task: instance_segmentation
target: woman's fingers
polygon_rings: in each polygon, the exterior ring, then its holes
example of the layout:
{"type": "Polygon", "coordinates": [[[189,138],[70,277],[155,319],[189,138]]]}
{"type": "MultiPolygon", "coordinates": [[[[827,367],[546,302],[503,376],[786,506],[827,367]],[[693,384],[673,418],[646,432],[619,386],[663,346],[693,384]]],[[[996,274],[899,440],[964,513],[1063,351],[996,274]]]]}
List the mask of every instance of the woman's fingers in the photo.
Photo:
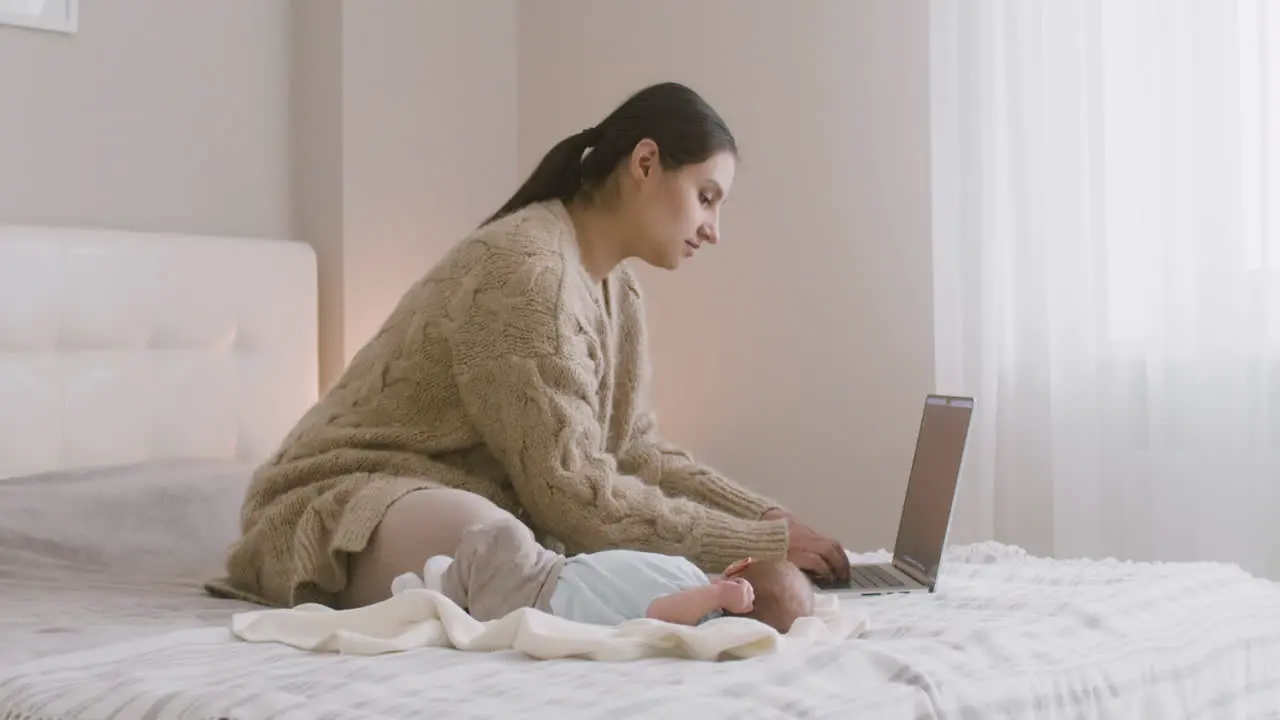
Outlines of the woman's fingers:
{"type": "Polygon", "coordinates": [[[847,581],[850,577],[851,572],[849,559],[841,544],[837,541],[833,540],[829,540],[823,556],[834,575],[836,579],[843,581],[847,581]]]}
{"type": "Polygon", "coordinates": [[[850,564],[847,554],[840,543],[817,532],[808,526],[797,521],[792,517],[788,517],[791,534],[790,548],[788,554],[789,558],[801,569],[824,581],[848,581],[851,575],[850,564]]]}
{"type": "Polygon", "coordinates": [[[830,580],[833,576],[833,571],[826,559],[819,553],[808,550],[800,550],[793,562],[802,570],[809,572],[821,580],[830,580]]]}
{"type": "Polygon", "coordinates": [[[810,572],[824,580],[838,579],[845,580],[849,577],[849,565],[847,557],[839,543],[822,535],[806,525],[791,519],[792,536],[791,540],[792,560],[802,569],[810,572]]]}

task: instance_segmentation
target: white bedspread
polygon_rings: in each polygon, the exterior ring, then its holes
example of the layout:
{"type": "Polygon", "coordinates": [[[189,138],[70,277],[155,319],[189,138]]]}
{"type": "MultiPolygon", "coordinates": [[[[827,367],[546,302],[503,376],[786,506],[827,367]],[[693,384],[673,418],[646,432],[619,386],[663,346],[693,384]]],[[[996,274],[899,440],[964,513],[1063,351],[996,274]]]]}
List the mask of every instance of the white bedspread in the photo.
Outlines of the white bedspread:
{"type": "Polygon", "coordinates": [[[136,465],[54,473],[0,480],[0,667],[41,657],[195,627],[226,626],[233,614],[257,606],[208,596],[202,589],[203,581],[221,570],[223,552],[236,533],[236,517],[251,468],[241,463],[218,461],[160,461],[136,465]]]}
{"type": "MultiPolygon", "coordinates": [[[[891,596],[848,603],[870,613],[870,629],[857,640],[713,664],[668,658],[613,664],[570,659],[538,660],[517,652],[477,653],[435,648],[372,656],[321,654],[281,645],[239,642],[227,628],[193,630],[82,653],[42,659],[0,674],[0,716],[11,718],[236,718],[240,720],[307,718],[677,718],[797,718],[822,717],[927,718],[1180,718],[1273,717],[1280,706],[1280,589],[1228,565],[1039,560],[1002,545],[951,549],[940,592],[931,596],[891,596]]],[[[883,560],[882,552],[859,559],[883,560]]]]}

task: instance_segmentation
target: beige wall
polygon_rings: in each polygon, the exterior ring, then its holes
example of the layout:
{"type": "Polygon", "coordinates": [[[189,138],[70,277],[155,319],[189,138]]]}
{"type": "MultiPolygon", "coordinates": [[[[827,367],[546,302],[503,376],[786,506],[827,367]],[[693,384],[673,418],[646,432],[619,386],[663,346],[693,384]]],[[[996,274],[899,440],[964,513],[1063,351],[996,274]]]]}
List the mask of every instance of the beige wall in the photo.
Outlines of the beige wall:
{"type": "Polygon", "coordinates": [[[158,2],[154,0],[81,1],[79,35],[69,36],[0,26],[0,222],[91,225],[241,235],[288,236],[291,232],[287,152],[288,16],[286,3],[279,0],[220,0],[216,2],[158,2]]]}
{"type": "Polygon", "coordinates": [[[321,277],[321,384],[327,387],[359,348],[370,338],[405,290],[435,259],[499,205],[515,183],[516,95],[516,0],[459,3],[452,0],[362,0],[358,3],[335,0],[294,0],[293,89],[294,207],[299,236],[316,246],[321,277]]]}
{"type": "Polygon", "coordinates": [[[347,291],[344,330],[346,360],[372,336],[403,293],[441,255],[501,204],[516,183],[516,0],[361,0],[344,2],[343,85],[344,272],[347,291]]]}
{"type": "Polygon", "coordinates": [[[645,272],[662,424],[668,434],[745,482],[778,496],[816,524],[858,548],[891,546],[924,393],[933,388],[928,127],[928,13],[926,0],[755,2],[736,0],[649,0],[643,3],[543,0],[520,4],[519,170],[526,174],[549,144],[596,121],[632,91],[650,82],[672,78],[695,86],[722,112],[740,140],[745,159],[722,221],[723,241],[676,274],[645,272]]]}
{"type": "Polygon", "coordinates": [[[378,0],[220,0],[216,2],[82,1],[79,33],[69,36],[0,26],[0,170],[0,222],[79,225],[302,238],[316,246],[321,274],[321,382],[326,386],[381,321],[405,287],[451,243],[498,205],[516,182],[516,1],[378,0]]]}
{"type": "Polygon", "coordinates": [[[81,33],[71,37],[0,28],[0,222],[70,223],[300,237],[317,246],[322,274],[322,382],[327,384],[424,268],[502,201],[550,143],[595,121],[627,94],[648,82],[675,78],[697,87],[724,113],[743,145],[744,163],[724,220],[724,242],[675,275],[646,270],[662,426],[666,433],[735,476],[783,499],[815,523],[860,549],[891,544],[923,393],[932,389],[926,0],[833,0],[792,3],[732,0],[609,2],[586,0],[414,0],[225,0],[196,3],[115,0],[82,3],[81,33]]]}

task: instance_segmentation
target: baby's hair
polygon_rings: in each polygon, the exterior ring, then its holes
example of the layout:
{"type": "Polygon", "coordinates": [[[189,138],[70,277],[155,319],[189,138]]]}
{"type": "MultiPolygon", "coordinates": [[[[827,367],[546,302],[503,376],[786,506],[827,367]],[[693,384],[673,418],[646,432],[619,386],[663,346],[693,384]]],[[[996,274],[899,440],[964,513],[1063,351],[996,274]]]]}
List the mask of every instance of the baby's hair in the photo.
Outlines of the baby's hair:
{"type": "Polygon", "coordinates": [[[814,607],[814,590],[811,581],[794,563],[786,560],[755,560],[736,576],[751,582],[754,592],[753,610],[743,615],[761,621],[782,633],[788,633],[796,618],[813,615],[814,607]]]}

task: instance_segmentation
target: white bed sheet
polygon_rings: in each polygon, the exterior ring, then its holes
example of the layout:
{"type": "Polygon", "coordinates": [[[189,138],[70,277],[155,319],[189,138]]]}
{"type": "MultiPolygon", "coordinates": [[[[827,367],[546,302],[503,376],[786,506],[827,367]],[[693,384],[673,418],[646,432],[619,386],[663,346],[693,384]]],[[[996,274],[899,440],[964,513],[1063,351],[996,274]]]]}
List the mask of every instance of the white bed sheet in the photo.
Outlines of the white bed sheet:
{"type": "Polygon", "coordinates": [[[114,467],[55,472],[0,480],[0,667],[55,654],[194,627],[225,626],[233,613],[257,606],[210,597],[201,590],[201,582],[220,572],[224,549],[235,536],[239,507],[252,467],[236,461],[155,461],[114,467]]]}
{"type": "Polygon", "coordinates": [[[194,580],[147,577],[112,579],[92,570],[72,579],[67,576],[38,578],[32,573],[14,576],[5,568],[0,604],[0,668],[38,658],[196,627],[226,627],[234,613],[257,608],[251,604],[208,597],[194,580]]]}
{"type": "MultiPolygon", "coordinates": [[[[1280,590],[1229,565],[1040,560],[1003,545],[985,544],[950,550],[941,592],[932,596],[897,596],[857,601],[870,611],[871,630],[859,640],[836,647],[723,663],[659,659],[617,664],[577,660],[535,661],[517,654],[428,649],[374,657],[337,656],[238,641],[224,628],[185,631],[42,660],[0,672],[0,716],[15,718],[236,718],[242,720],[305,718],[683,718],[1078,718],[1177,718],[1274,717],[1280,705],[1280,590]]],[[[884,559],[880,552],[857,559],[884,559]]]]}
{"type": "MultiPolygon", "coordinates": [[[[226,461],[173,461],[0,480],[0,717],[17,719],[110,718],[369,718],[650,717],[749,718],[858,717],[894,718],[1047,717],[1160,718],[1274,717],[1280,707],[1280,588],[1229,565],[1042,560],[1005,545],[987,544],[950,549],[939,594],[859,600],[870,613],[870,629],[860,639],[837,646],[719,664],[671,659],[614,664],[581,660],[535,661],[513,652],[487,653],[434,648],[376,657],[337,656],[238,641],[227,630],[233,613],[257,607],[204,596],[199,584],[220,571],[224,547],[235,537],[239,505],[252,468],[226,461]]],[[[854,559],[884,560],[883,551],[854,559]]]]}

